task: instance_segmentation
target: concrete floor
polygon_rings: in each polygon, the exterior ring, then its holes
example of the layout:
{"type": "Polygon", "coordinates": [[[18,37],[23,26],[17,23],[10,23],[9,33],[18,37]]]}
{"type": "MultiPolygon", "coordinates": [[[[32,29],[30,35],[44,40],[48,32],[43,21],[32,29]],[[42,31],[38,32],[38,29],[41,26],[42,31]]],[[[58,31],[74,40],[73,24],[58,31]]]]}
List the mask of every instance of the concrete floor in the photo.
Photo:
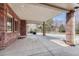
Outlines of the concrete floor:
{"type": "Polygon", "coordinates": [[[54,34],[53,36],[53,33],[51,37],[51,35],[43,36],[41,34],[35,35],[31,35],[33,34],[29,35],[28,34],[27,38],[20,39],[15,42],[5,49],[4,50],[0,50],[0,56],[79,56],[79,45],[73,46],[72,47],[65,44],[62,40],[66,38],[62,35],[60,36],[59,34],[59,36],[54,34]]]}

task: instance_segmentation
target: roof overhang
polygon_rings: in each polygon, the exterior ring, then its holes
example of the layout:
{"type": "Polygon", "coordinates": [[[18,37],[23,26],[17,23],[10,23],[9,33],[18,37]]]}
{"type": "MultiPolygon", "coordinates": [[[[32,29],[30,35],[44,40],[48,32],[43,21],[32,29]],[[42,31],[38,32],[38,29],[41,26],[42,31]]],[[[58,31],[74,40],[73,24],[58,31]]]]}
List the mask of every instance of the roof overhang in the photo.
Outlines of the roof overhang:
{"type": "Polygon", "coordinates": [[[68,11],[74,9],[74,5],[76,4],[68,3],[11,3],[9,4],[10,6],[13,10],[21,19],[28,20],[29,23],[40,23],[49,19],[50,18],[51,18],[65,11],[68,11]]]}

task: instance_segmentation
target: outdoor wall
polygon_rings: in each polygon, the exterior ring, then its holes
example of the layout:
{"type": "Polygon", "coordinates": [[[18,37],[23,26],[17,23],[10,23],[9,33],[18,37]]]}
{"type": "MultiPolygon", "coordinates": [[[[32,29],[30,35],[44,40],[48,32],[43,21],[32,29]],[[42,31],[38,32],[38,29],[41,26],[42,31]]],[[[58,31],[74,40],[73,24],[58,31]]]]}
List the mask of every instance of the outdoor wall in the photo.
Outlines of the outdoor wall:
{"type": "Polygon", "coordinates": [[[5,33],[4,35],[4,4],[0,4],[0,47],[1,47],[3,43],[4,37],[5,33]]]}
{"type": "Polygon", "coordinates": [[[20,20],[20,36],[26,36],[26,20],[20,20]]]}
{"type": "Polygon", "coordinates": [[[20,19],[19,18],[10,7],[8,4],[1,4],[0,2],[0,48],[5,47],[9,45],[17,39],[20,35],[20,19]],[[13,26],[13,31],[11,32],[7,32],[7,13],[8,13],[13,17],[13,25],[12,28],[13,26]],[[17,21],[17,30],[15,32],[14,28],[15,30],[15,23],[14,22],[17,21]]]}

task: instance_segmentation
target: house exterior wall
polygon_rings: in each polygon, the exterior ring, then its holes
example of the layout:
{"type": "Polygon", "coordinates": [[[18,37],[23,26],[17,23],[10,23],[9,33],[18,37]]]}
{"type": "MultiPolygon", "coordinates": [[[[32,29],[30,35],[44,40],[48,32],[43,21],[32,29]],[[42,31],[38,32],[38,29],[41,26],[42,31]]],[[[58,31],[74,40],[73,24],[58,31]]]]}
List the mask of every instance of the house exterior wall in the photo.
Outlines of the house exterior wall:
{"type": "Polygon", "coordinates": [[[26,20],[20,20],[20,36],[26,36],[26,20]]]}
{"type": "Polygon", "coordinates": [[[26,25],[25,24],[27,23],[24,21],[21,22],[21,19],[16,14],[10,7],[10,6],[7,4],[6,3],[0,3],[0,49],[2,49],[11,44],[11,43],[14,42],[17,38],[20,37],[20,35],[26,35],[26,32],[24,33],[24,31],[26,31],[26,29],[24,30],[23,29],[26,28],[26,25]],[[13,25],[12,28],[13,30],[11,32],[7,32],[7,13],[9,13],[13,17],[13,25]],[[17,21],[17,31],[15,31],[15,21],[17,21]],[[22,34],[21,34],[21,31],[22,31],[22,34]],[[21,25],[20,23],[22,23],[21,25]],[[23,22],[23,23],[22,22],[23,22]],[[22,27],[22,28],[21,28],[22,27]]]}
{"type": "Polygon", "coordinates": [[[2,46],[4,38],[5,33],[4,32],[4,5],[2,4],[0,4],[0,48],[2,46]]]}
{"type": "MultiPolygon", "coordinates": [[[[9,6],[10,5],[4,4],[4,8],[6,9],[5,12],[5,16],[4,21],[5,19],[4,24],[5,22],[5,28],[4,26],[5,30],[4,32],[5,34],[5,38],[3,44],[3,46],[6,46],[13,42],[18,38],[19,34],[19,30],[15,31],[14,32],[14,28],[12,32],[8,33],[6,32],[7,28],[6,23],[7,25],[7,13],[9,13],[14,19],[13,20],[13,24],[16,18],[18,22],[17,26],[18,25],[19,25],[20,20],[17,16],[9,6]]],[[[14,24],[13,25],[14,27],[14,24]]],[[[19,27],[18,26],[18,28],[19,28],[19,27]]]]}

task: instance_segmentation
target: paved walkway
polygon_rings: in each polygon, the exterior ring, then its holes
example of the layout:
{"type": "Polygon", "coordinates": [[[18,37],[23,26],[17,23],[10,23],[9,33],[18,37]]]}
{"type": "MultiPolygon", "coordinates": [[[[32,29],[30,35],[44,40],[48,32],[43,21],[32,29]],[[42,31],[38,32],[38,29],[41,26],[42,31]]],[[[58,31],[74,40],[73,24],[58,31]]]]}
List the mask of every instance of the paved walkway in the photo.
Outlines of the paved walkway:
{"type": "Polygon", "coordinates": [[[59,36],[54,35],[52,36],[50,35],[44,36],[37,34],[39,35],[28,35],[27,38],[20,39],[15,42],[5,49],[4,50],[0,50],[0,55],[3,56],[73,56],[71,55],[76,56],[74,55],[78,56],[77,55],[79,56],[79,45],[74,46],[76,47],[71,47],[65,44],[62,40],[63,38],[59,36]]]}

